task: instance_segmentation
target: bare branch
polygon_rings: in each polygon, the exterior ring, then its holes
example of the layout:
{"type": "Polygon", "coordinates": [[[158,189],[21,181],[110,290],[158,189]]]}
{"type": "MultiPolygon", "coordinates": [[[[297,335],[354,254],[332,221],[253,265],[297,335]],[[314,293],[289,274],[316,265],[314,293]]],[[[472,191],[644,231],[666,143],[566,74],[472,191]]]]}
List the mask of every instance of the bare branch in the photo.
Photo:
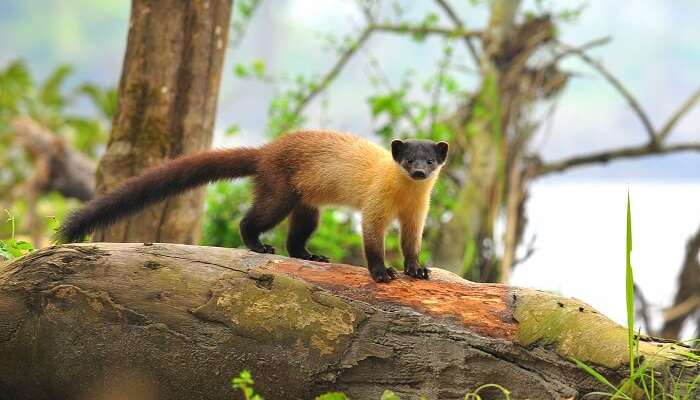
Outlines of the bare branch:
{"type": "Polygon", "coordinates": [[[604,164],[613,160],[635,158],[651,155],[656,155],[687,151],[693,151],[700,152],[700,142],[694,143],[685,143],[661,146],[654,143],[620,148],[570,158],[564,160],[541,164],[534,167],[533,177],[537,177],[548,174],[557,172],[561,172],[573,167],[599,163],[604,164]]]}
{"type": "Polygon", "coordinates": [[[693,107],[700,99],[700,88],[698,88],[686,101],[676,112],[660,130],[657,135],[659,141],[663,141],[671,132],[674,127],[677,123],[686,113],[690,111],[693,107]]]}
{"type": "Polygon", "coordinates": [[[573,50],[582,51],[586,51],[596,47],[608,44],[611,40],[611,36],[607,36],[592,40],[581,45],[577,47],[572,47],[561,52],[555,55],[555,56],[551,62],[553,64],[568,56],[574,54],[578,54],[573,50]]]}
{"type": "MultiPolygon", "coordinates": [[[[462,31],[466,30],[460,18],[448,3],[447,0],[435,0],[436,2],[442,9],[448,17],[458,29],[458,30],[462,31]]],[[[464,37],[464,40],[477,68],[480,68],[480,59],[475,47],[472,42],[470,37],[464,37]]]]}
{"type": "Polygon", "coordinates": [[[406,34],[406,33],[420,35],[429,35],[427,34],[440,35],[450,37],[465,37],[463,38],[480,37],[483,33],[481,30],[455,29],[440,27],[418,26],[403,25],[383,24],[375,24],[370,27],[375,31],[384,32],[406,34]]]}
{"type": "Polygon", "coordinates": [[[671,321],[676,319],[685,317],[694,312],[700,307],[700,295],[696,294],[675,305],[668,309],[664,310],[663,315],[664,321],[671,321]]]}
{"type": "Polygon", "coordinates": [[[344,51],[333,66],[321,79],[318,84],[309,91],[296,105],[292,112],[294,115],[298,115],[318,94],[327,88],[329,84],[333,81],[348,62],[357,51],[360,48],[365,44],[372,32],[372,27],[368,25],[361,33],[357,40],[344,51]]]}
{"type": "Polygon", "coordinates": [[[581,59],[595,69],[625,98],[632,109],[638,116],[648,135],[651,142],[656,142],[657,138],[654,127],[646,113],[644,112],[639,103],[627,88],[616,78],[599,62],[592,58],[582,50],[559,42],[558,44],[568,52],[578,55],[581,59]]]}

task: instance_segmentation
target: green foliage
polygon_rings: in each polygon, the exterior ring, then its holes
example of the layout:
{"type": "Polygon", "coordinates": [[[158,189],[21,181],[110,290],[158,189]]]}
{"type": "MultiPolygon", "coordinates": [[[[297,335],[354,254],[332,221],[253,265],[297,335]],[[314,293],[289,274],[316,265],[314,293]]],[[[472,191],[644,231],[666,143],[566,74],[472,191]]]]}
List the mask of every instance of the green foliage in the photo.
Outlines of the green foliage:
{"type": "Polygon", "coordinates": [[[261,0],[238,0],[234,2],[233,18],[231,22],[232,36],[232,42],[234,46],[239,45],[245,35],[245,31],[252,17],[260,4],[261,0]]]}
{"type": "Polygon", "coordinates": [[[630,197],[628,192],[627,200],[626,221],[626,294],[627,327],[630,364],[630,374],[634,376],[636,349],[637,342],[635,339],[634,329],[635,319],[635,306],[634,283],[633,272],[631,263],[632,241],[632,224],[630,204],[630,197]]]}
{"type": "Polygon", "coordinates": [[[385,390],[382,395],[380,399],[381,400],[400,400],[400,397],[390,390],[385,390]]]}
{"type": "Polygon", "coordinates": [[[0,261],[3,259],[8,260],[20,257],[33,251],[34,249],[33,245],[25,241],[15,239],[15,217],[6,209],[4,210],[8,217],[7,221],[11,226],[11,234],[9,239],[0,240],[0,261]]]}
{"type": "MultiPolygon", "coordinates": [[[[104,88],[88,83],[82,83],[71,89],[65,87],[74,69],[68,65],[60,65],[55,69],[42,81],[36,80],[25,63],[21,60],[12,61],[0,71],[0,163],[3,167],[0,173],[0,199],[4,199],[3,194],[9,194],[30,176],[32,171],[32,161],[16,141],[10,126],[13,119],[19,117],[29,117],[44,126],[71,146],[95,159],[103,148],[108,136],[109,125],[116,110],[116,90],[112,88],[104,88]],[[71,111],[76,102],[82,99],[88,99],[96,111],[95,115],[78,115],[71,111]]],[[[65,200],[59,196],[52,195],[41,198],[42,215],[58,215],[65,206],[65,200]]],[[[14,199],[12,211],[19,215],[24,207],[24,199],[14,199]]]]}
{"type": "Polygon", "coordinates": [[[317,400],[350,400],[344,393],[340,392],[330,392],[318,396],[314,399],[317,400]]]}
{"type": "Polygon", "coordinates": [[[238,377],[232,378],[231,383],[233,388],[237,389],[242,391],[246,400],[264,400],[263,397],[255,393],[253,386],[254,382],[250,373],[247,369],[240,372],[238,377]]]}

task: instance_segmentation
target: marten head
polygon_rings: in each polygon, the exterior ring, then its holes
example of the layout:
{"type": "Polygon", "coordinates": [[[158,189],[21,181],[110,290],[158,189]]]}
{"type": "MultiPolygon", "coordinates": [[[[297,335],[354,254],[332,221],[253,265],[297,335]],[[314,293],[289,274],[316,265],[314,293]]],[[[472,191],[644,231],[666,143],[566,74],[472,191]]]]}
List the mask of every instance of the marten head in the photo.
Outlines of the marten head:
{"type": "Polygon", "coordinates": [[[412,179],[419,180],[426,179],[443,165],[446,160],[448,149],[448,142],[435,142],[428,140],[393,140],[391,144],[392,157],[412,179]]]}

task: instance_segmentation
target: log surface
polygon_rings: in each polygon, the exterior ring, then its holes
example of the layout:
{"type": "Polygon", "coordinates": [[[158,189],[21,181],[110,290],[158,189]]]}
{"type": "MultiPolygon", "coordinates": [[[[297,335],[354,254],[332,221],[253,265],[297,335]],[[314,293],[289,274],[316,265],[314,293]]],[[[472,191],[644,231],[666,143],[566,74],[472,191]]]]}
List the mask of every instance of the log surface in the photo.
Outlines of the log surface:
{"type": "MultiPolygon", "coordinates": [[[[365,268],[336,264],[322,264],[231,249],[165,244],[126,244],[98,243],[54,247],[41,250],[0,268],[0,399],[81,399],[110,398],[109,393],[129,393],[132,399],[237,399],[228,381],[244,369],[252,370],[257,390],[268,399],[308,399],[328,391],[342,391],[354,399],[378,399],[386,388],[406,399],[463,399],[466,392],[488,382],[508,387],[514,398],[555,399],[575,397],[602,388],[569,360],[573,356],[594,365],[611,379],[621,378],[626,369],[626,331],[582,302],[532,290],[469,282],[437,268],[429,282],[403,277],[389,284],[374,284],[365,268]]],[[[690,376],[699,368],[682,357],[678,346],[645,340],[639,352],[659,366],[680,367],[690,376]]]]}

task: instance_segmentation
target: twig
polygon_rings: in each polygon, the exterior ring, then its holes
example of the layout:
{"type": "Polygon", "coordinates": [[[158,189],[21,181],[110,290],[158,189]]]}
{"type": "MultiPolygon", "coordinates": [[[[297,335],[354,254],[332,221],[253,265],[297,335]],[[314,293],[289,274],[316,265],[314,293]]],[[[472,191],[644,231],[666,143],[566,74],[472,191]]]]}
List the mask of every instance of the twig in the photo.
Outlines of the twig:
{"type": "Polygon", "coordinates": [[[394,33],[399,33],[403,34],[408,33],[419,35],[426,35],[431,34],[452,37],[462,37],[466,38],[475,37],[479,37],[484,33],[480,30],[455,29],[440,27],[418,26],[403,25],[383,24],[373,24],[370,28],[375,31],[394,33]]]}
{"type": "Polygon", "coordinates": [[[638,116],[648,135],[651,142],[656,142],[657,138],[654,127],[646,113],[644,112],[639,103],[627,88],[616,78],[599,62],[593,59],[584,52],[583,50],[558,42],[559,46],[566,50],[568,52],[578,55],[581,59],[599,72],[621,95],[625,98],[632,109],[638,116]]]}
{"type": "MultiPolygon", "coordinates": [[[[465,28],[460,18],[452,8],[447,2],[447,0],[435,0],[437,4],[441,7],[453,23],[460,31],[464,31],[465,28]]],[[[481,64],[479,56],[474,45],[471,40],[471,37],[467,36],[463,38],[478,70],[481,64]]]]}
{"type": "Polygon", "coordinates": [[[326,89],[331,82],[335,79],[342,69],[357,51],[361,47],[365,44],[373,30],[371,26],[367,26],[362,32],[356,41],[345,50],[333,66],[321,79],[318,84],[303,97],[296,105],[292,112],[293,115],[297,115],[322,91],[326,89]]]}
{"type": "Polygon", "coordinates": [[[573,49],[580,51],[586,51],[596,47],[608,44],[611,40],[611,36],[606,36],[596,39],[592,40],[581,45],[577,47],[572,47],[556,54],[550,64],[553,64],[559,61],[565,57],[573,54],[577,54],[573,49]]]}
{"type": "Polygon", "coordinates": [[[445,74],[446,70],[449,66],[452,56],[452,51],[447,51],[446,47],[444,58],[440,61],[435,87],[433,88],[431,109],[430,112],[430,127],[431,131],[433,130],[437,121],[438,114],[438,110],[440,106],[442,90],[442,86],[445,79],[445,74]]]}
{"type": "Polygon", "coordinates": [[[677,123],[687,112],[691,110],[694,105],[700,100],[700,88],[698,88],[686,101],[667,122],[660,130],[657,135],[659,141],[663,141],[671,132],[674,127],[677,123]]]}

